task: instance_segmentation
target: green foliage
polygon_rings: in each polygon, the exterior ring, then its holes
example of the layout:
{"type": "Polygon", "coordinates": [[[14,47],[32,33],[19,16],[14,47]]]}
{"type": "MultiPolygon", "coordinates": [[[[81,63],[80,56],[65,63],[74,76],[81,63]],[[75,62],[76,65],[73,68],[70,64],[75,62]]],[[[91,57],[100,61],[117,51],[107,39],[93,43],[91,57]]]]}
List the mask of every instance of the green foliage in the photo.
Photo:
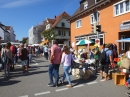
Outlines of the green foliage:
{"type": "Polygon", "coordinates": [[[23,44],[27,43],[27,38],[23,38],[22,41],[23,44]]]}
{"type": "Polygon", "coordinates": [[[58,34],[56,34],[53,28],[51,29],[49,29],[42,32],[41,34],[46,40],[47,38],[49,42],[50,42],[55,39],[56,36],[58,36],[58,34]]]}
{"type": "Polygon", "coordinates": [[[10,38],[8,37],[7,36],[6,42],[10,42],[10,38]]]}

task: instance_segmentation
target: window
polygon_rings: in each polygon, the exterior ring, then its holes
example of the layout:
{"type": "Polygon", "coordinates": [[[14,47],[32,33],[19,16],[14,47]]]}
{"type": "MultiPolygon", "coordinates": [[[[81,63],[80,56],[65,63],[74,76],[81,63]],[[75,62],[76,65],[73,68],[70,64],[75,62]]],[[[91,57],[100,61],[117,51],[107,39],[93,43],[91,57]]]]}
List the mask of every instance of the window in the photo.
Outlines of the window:
{"type": "MultiPolygon", "coordinates": [[[[125,43],[123,41],[121,44],[121,50],[125,50],[125,43]]],[[[124,39],[125,37],[125,35],[123,35],[122,34],[121,39],[124,39]]]]}
{"type": "Polygon", "coordinates": [[[94,22],[99,22],[99,11],[98,11],[94,12],[94,13],[90,15],[90,20],[91,24],[96,23],[94,22]]]}
{"type": "Polygon", "coordinates": [[[115,16],[116,16],[127,13],[128,12],[130,12],[130,0],[123,0],[115,4],[114,5],[114,12],[115,16]]]}
{"type": "Polygon", "coordinates": [[[76,23],[76,28],[80,28],[81,26],[81,20],[77,20],[76,23]]]}
{"type": "Polygon", "coordinates": [[[63,21],[61,24],[62,27],[65,27],[65,23],[63,21]]]}
{"type": "Polygon", "coordinates": [[[58,35],[61,36],[66,36],[66,35],[65,31],[62,31],[58,30],[58,35]]]}
{"type": "Polygon", "coordinates": [[[87,9],[88,7],[88,2],[85,2],[84,5],[84,9],[87,9]]]}

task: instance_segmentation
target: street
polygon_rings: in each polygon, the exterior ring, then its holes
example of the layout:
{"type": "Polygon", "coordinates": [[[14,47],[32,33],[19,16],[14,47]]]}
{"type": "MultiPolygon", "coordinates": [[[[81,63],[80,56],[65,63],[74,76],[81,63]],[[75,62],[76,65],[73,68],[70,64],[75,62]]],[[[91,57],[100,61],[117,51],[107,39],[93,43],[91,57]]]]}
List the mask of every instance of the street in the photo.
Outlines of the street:
{"type": "MultiPolygon", "coordinates": [[[[15,66],[15,70],[12,72],[11,73],[11,78],[9,79],[4,79],[3,71],[0,72],[0,97],[128,97],[125,93],[130,91],[126,89],[125,86],[122,86],[114,85],[114,81],[112,80],[105,81],[100,79],[100,77],[98,73],[96,76],[92,77],[88,80],[81,80],[74,78],[76,77],[71,76],[71,79],[73,84],[73,88],[68,88],[64,85],[57,87],[48,87],[47,84],[49,83],[48,70],[49,61],[47,61],[42,57],[40,58],[34,58],[32,63],[30,64],[31,68],[29,68],[29,72],[31,72],[27,75],[23,75],[21,74],[22,72],[21,66],[20,64],[15,66]]],[[[63,72],[62,66],[60,66],[60,76],[62,76],[63,72]]],[[[67,80],[64,84],[68,84],[67,80]]]]}

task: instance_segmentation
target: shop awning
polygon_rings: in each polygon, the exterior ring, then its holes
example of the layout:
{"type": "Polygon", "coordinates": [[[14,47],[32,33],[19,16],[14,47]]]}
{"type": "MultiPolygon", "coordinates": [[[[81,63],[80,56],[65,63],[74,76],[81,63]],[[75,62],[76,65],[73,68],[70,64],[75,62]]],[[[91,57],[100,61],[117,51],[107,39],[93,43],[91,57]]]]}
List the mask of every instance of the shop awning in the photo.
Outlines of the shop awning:
{"type": "Polygon", "coordinates": [[[41,41],[40,45],[43,45],[48,43],[50,41],[46,40],[42,42],[41,41]]]}
{"type": "Polygon", "coordinates": [[[130,42],[130,38],[123,38],[125,39],[116,40],[116,42],[130,42]]]}

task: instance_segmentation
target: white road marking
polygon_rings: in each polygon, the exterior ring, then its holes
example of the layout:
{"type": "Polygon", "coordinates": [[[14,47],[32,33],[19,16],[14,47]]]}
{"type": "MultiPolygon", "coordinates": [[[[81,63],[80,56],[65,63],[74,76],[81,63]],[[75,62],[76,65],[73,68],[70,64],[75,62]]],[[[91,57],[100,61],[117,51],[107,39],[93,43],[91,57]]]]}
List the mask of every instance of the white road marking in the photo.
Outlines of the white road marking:
{"type": "Polygon", "coordinates": [[[21,97],[28,97],[28,95],[24,95],[26,96],[18,96],[21,97]]]}
{"type": "Polygon", "coordinates": [[[96,81],[92,82],[86,83],[89,85],[97,83],[96,81]]]}
{"type": "Polygon", "coordinates": [[[66,90],[69,88],[63,88],[61,89],[57,89],[56,92],[66,90]]]}
{"type": "Polygon", "coordinates": [[[74,86],[73,88],[81,87],[85,85],[82,84],[80,85],[74,86]]]}
{"type": "Polygon", "coordinates": [[[36,93],[35,96],[43,95],[44,94],[49,94],[51,92],[49,91],[45,91],[47,92],[36,93]]]}
{"type": "Polygon", "coordinates": [[[106,80],[104,79],[103,79],[99,81],[101,81],[102,82],[106,80]]]}

